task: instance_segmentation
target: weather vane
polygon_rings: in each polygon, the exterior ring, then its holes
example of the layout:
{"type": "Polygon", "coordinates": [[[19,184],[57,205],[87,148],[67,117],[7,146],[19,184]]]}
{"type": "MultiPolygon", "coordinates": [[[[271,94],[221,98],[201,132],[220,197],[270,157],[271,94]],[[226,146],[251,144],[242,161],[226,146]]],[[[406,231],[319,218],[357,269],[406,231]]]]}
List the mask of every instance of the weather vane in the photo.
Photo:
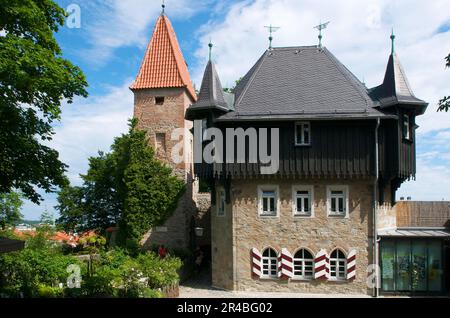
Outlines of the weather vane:
{"type": "Polygon", "coordinates": [[[280,29],[280,27],[275,27],[271,25],[267,26],[265,26],[269,31],[269,49],[272,49],[273,33],[280,29]]]}
{"type": "Polygon", "coordinates": [[[322,48],[322,40],[323,36],[322,34],[322,30],[326,29],[328,25],[331,22],[329,21],[325,23],[320,23],[319,25],[314,27],[315,29],[319,30],[319,37],[318,35],[319,43],[319,48],[322,48]]]}

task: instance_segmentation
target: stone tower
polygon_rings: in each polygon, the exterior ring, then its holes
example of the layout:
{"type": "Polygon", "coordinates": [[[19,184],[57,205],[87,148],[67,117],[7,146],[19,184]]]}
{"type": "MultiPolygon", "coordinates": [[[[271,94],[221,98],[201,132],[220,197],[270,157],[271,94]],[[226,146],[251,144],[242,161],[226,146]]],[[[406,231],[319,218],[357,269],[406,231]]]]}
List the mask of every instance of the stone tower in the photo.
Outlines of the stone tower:
{"type": "MultiPolygon", "coordinates": [[[[166,15],[161,14],[157,20],[154,31],[135,81],[130,88],[134,94],[134,116],[138,121],[138,128],[147,131],[149,143],[154,149],[158,159],[173,168],[175,174],[186,182],[187,190],[172,217],[161,227],[150,229],[142,242],[146,248],[163,244],[170,247],[189,247],[193,239],[193,223],[192,219],[195,211],[195,204],[193,200],[194,190],[194,184],[192,174],[192,159],[178,164],[173,162],[171,155],[173,147],[180,141],[172,141],[171,136],[174,129],[181,128],[187,131],[192,128],[192,122],[186,121],[185,116],[186,109],[197,99],[189,74],[188,69],[177,40],[176,35],[170,22],[166,15]]],[[[187,146],[192,144],[192,138],[190,134],[185,135],[187,146]]],[[[185,147],[185,157],[191,157],[191,147],[185,147]]]]}

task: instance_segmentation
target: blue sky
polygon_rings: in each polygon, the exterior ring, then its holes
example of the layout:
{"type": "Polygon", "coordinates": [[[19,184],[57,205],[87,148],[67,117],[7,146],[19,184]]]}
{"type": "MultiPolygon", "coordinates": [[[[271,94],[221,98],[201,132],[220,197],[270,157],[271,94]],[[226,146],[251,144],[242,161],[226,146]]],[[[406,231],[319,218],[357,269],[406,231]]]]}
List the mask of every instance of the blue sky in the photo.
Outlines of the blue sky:
{"type": "MultiPolygon", "coordinates": [[[[199,87],[208,52],[207,44],[211,38],[215,45],[213,55],[224,86],[229,86],[249,69],[267,47],[267,33],[263,25],[273,24],[282,28],[275,33],[274,46],[312,45],[317,43],[317,32],[313,28],[320,21],[332,21],[324,35],[324,44],[358,77],[364,80],[370,88],[382,82],[390,48],[389,32],[393,26],[397,36],[396,49],[415,94],[430,103],[429,111],[420,118],[417,144],[418,160],[417,180],[406,184],[399,190],[399,196],[410,196],[417,200],[450,200],[450,114],[435,112],[437,100],[450,93],[450,70],[445,70],[444,58],[450,51],[450,3],[445,0],[426,1],[418,0],[318,1],[314,0],[216,0],[166,0],[166,12],[174,27],[195,85],[199,87]]],[[[96,154],[98,150],[107,150],[114,137],[126,131],[128,118],[132,117],[133,99],[128,87],[137,73],[155,21],[161,11],[160,0],[57,0],[63,8],[75,3],[81,10],[81,29],[62,28],[57,37],[66,58],[82,68],[89,81],[89,97],[64,106],[61,122],[55,126],[56,135],[50,145],[59,151],[62,160],[70,166],[68,175],[73,184],[80,184],[79,173],[86,173],[88,157],[96,154]]],[[[53,210],[57,196],[45,194],[46,199],[40,207],[27,202],[22,211],[27,219],[38,219],[44,209],[53,210]]]]}

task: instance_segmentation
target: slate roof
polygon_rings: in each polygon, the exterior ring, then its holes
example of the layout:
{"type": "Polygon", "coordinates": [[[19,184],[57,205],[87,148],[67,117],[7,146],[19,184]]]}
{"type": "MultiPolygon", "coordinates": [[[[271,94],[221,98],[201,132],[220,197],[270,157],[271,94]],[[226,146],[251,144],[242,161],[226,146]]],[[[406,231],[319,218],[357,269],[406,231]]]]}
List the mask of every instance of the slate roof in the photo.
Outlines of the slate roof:
{"type": "Polygon", "coordinates": [[[370,90],[370,93],[373,99],[378,101],[381,105],[381,107],[388,107],[396,104],[411,105],[422,106],[421,114],[423,113],[428,103],[416,97],[415,96],[411,88],[402,66],[396,54],[395,53],[390,55],[383,84],[370,90]]]}
{"type": "Polygon", "coordinates": [[[185,87],[193,100],[196,101],[196,94],[191,81],[186,63],[184,59],[175,33],[169,19],[165,15],[161,15],[157,20],[152,37],[147,49],[135,82],[131,85],[130,89],[134,90],[152,88],[181,87],[185,87]]]}
{"type": "Polygon", "coordinates": [[[266,51],[252,68],[244,77],[235,89],[235,110],[219,117],[218,121],[247,120],[255,120],[313,118],[364,118],[389,116],[374,108],[379,105],[372,100],[366,87],[341,63],[326,48],[320,49],[316,46],[275,48],[266,51]]]}
{"type": "Polygon", "coordinates": [[[212,61],[209,61],[206,67],[202,81],[200,92],[199,92],[197,101],[187,109],[186,118],[188,119],[192,119],[196,118],[194,114],[196,111],[209,110],[215,110],[224,113],[234,109],[234,94],[229,93],[224,91],[214,64],[212,61]]]}

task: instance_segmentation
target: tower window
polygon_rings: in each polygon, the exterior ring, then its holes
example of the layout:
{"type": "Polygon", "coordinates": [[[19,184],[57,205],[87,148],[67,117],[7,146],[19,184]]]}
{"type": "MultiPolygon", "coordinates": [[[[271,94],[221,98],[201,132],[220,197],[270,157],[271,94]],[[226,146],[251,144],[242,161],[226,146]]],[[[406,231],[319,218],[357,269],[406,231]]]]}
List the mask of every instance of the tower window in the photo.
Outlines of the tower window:
{"type": "Polygon", "coordinates": [[[165,133],[156,133],[156,150],[159,151],[159,150],[166,151],[166,144],[165,137],[166,137],[165,133]]]}
{"type": "Polygon", "coordinates": [[[407,140],[410,140],[411,138],[411,132],[410,117],[406,114],[404,114],[403,117],[403,138],[407,140]]]}
{"type": "Polygon", "coordinates": [[[165,101],[165,97],[157,96],[159,97],[155,97],[155,105],[163,105],[165,101]]]}

